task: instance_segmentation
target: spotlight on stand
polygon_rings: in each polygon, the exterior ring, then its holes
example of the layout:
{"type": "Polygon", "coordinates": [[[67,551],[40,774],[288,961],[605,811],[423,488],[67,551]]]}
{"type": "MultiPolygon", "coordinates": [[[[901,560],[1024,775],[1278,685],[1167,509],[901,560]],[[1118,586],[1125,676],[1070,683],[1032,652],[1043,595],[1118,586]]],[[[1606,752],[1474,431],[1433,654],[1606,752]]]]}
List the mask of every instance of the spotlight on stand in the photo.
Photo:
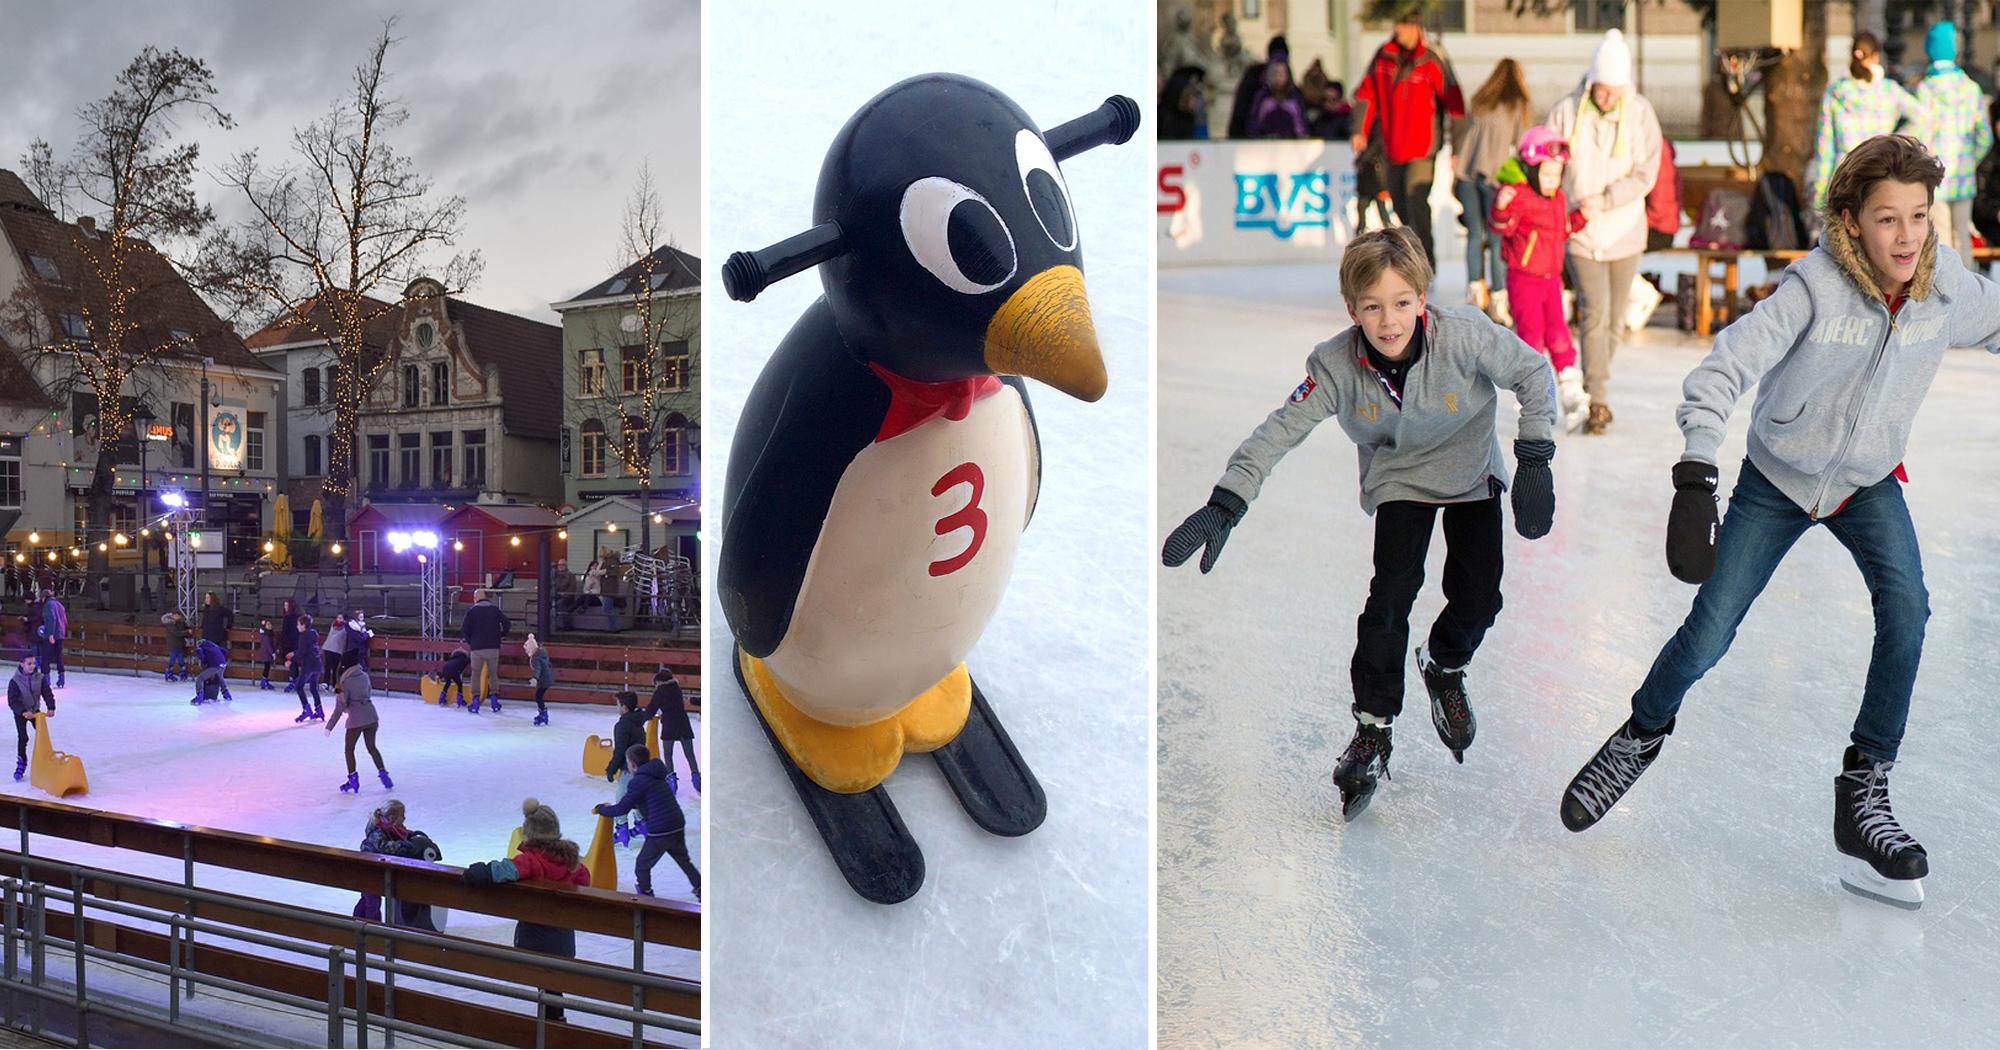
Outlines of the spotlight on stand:
{"type": "Polygon", "coordinates": [[[170,508],[179,509],[186,506],[186,499],[182,492],[174,490],[169,490],[161,493],[159,497],[161,504],[170,508]]]}
{"type": "Polygon", "coordinates": [[[412,540],[409,533],[401,530],[390,532],[385,536],[393,551],[398,554],[406,553],[412,545],[412,540]]]}

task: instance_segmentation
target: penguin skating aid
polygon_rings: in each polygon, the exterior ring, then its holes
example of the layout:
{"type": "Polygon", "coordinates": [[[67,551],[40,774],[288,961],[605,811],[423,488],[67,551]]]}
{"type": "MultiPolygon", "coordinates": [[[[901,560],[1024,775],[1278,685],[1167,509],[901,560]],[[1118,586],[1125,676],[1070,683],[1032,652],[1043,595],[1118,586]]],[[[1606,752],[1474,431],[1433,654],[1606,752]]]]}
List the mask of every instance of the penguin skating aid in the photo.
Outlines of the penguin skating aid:
{"type": "Polygon", "coordinates": [[[1077,222],[1058,163],[1097,145],[1127,142],[1138,126],[1138,106],[1122,96],[1045,134],[1004,94],[970,78],[935,73],[902,81],[867,103],[836,136],[820,172],[812,229],[758,252],[732,254],[722,270],[728,295],[746,303],[770,283],[817,265],[826,290],[782,340],[753,388],[731,447],[718,578],[725,615],[735,636],[735,675],[843,877],[866,899],[887,904],[910,898],[924,882],[924,856],[882,784],[907,752],[930,752],[966,812],[987,832],[1017,837],[1037,828],[1047,812],[1042,789],[963,663],[998,604],[1039,489],[1039,441],[1023,376],[1091,402],[1108,386],[1084,292],[1077,222]]]}

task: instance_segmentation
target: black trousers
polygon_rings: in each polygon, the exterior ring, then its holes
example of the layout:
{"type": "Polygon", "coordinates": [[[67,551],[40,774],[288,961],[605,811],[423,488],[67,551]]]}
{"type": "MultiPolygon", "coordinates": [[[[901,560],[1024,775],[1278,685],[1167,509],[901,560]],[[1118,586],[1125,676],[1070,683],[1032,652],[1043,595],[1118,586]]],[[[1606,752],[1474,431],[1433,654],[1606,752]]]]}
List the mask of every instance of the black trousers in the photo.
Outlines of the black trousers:
{"type": "Polygon", "coordinates": [[[1375,513],[1374,572],[1369,595],[1357,625],[1357,644],[1351,665],[1355,712],[1391,719],[1402,712],[1405,670],[1411,658],[1408,616],[1424,580],[1425,561],[1436,519],[1441,512],[1447,549],[1442,582],[1446,604],[1431,629],[1427,645],[1439,665],[1456,668],[1468,664],[1501,609],[1503,501],[1498,494],[1485,500],[1447,505],[1398,500],[1382,504],[1375,513]]]}
{"type": "Polygon", "coordinates": [[[1388,189],[1392,204],[1399,218],[1416,233],[1434,270],[1437,266],[1433,238],[1430,199],[1434,181],[1435,161],[1434,157],[1420,157],[1403,164],[1390,164],[1388,189]]]}
{"type": "Polygon", "coordinates": [[[698,893],[701,885],[700,875],[692,861],[685,840],[685,829],[658,834],[648,832],[635,863],[635,880],[637,891],[643,895],[652,895],[651,873],[654,867],[663,855],[672,857],[683,872],[691,887],[698,893]]]}
{"type": "Polygon", "coordinates": [[[17,734],[17,758],[25,764],[27,757],[28,736],[30,723],[19,712],[14,712],[13,716],[17,734]]]}

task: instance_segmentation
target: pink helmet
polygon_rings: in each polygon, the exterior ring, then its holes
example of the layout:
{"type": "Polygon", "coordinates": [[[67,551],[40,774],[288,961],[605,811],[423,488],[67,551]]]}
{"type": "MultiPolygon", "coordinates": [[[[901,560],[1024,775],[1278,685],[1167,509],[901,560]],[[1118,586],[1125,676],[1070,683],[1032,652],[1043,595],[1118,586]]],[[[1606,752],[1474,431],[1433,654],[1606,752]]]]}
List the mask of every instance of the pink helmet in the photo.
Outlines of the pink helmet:
{"type": "Polygon", "coordinates": [[[1570,156],[1569,144],[1552,128],[1539,125],[1529,129],[1523,134],[1518,147],[1519,161],[1525,165],[1535,165],[1551,159],[1567,164],[1570,156]]]}

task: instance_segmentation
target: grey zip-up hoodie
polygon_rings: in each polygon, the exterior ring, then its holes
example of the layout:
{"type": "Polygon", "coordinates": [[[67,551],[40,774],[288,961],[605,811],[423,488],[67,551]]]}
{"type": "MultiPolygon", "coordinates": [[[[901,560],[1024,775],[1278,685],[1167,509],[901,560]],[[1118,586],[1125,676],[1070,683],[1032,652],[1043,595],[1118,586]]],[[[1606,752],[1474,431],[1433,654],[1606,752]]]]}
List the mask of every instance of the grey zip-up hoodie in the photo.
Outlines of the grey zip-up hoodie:
{"type": "Polygon", "coordinates": [[[1833,515],[1858,489],[1880,482],[1902,462],[1914,418],[1948,347],[1977,347],[2000,353],[2000,285],[1966,269],[1955,252],[1937,244],[1935,228],[1924,248],[1901,310],[1892,318],[1861,250],[1838,221],[1828,222],[1820,246],[1785,270],[1775,293],[1717,335],[1710,355],[1686,377],[1677,418],[1685,440],[1684,458],[1713,464],[1735,402],[1754,383],[1757,387],[1748,439],[1748,459],[1796,505],[1815,518],[1833,515]]]}
{"type": "Polygon", "coordinates": [[[1558,415],[1553,372],[1548,360],[1472,306],[1428,306],[1423,355],[1405,376],[1400,406],[1367,359],[1362,331],[1355,325],[1315,347],[1307,359],[1307,379],[1237,448],[1217,485],[1252,503],[1277,462],[1327,417],[1337,415],[1342,429],[1358,447],[1362,508],[1371,516],[1382,503],[1400,500],[1444,503],[1476,501],[1494,496],[1493,481],[1504,489],[1510,480],[1495,432],[1498,386],[1510,388],[1521,402],[1519,438],[1549,440],[1558,415]]]}
{"type": "Polygon", "coordinates": [[[326,723],[329,732],[346,715],[350,729],[361,729],[378,724],[379,717],[371,698],[371,682],[366,671],[358,665],[351,665],[338,679],[338,698],[334,710],[326,723]]]}

